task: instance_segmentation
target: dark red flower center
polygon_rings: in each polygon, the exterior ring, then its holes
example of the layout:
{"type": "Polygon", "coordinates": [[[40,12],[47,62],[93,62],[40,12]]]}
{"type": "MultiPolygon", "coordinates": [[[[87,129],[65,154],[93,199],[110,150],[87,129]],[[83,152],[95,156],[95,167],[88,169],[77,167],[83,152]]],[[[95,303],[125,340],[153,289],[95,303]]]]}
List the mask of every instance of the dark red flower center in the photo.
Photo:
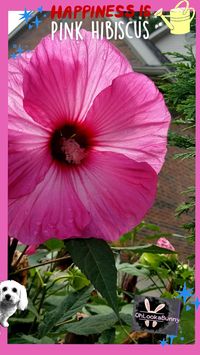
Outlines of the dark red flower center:
{"type": "Polygon", "coordinates": [[[80,126],[73,124],[67,124],[56,130],[53,134],[50,141],[50,147],[52,156],[55,160],[67,165],[71,164],[75,164],[77,165],[81,163],[87,155],[89,147],[91,146],[90,137],[87,131],[80,126]]]}

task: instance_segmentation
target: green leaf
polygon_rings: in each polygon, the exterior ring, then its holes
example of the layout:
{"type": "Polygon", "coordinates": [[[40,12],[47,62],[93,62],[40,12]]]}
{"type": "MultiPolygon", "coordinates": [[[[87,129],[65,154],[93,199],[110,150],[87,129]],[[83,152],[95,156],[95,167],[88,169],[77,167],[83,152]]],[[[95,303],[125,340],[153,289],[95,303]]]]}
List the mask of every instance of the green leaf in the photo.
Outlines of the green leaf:
{"type": "Polygon", "coordinates": [[[65,241],[66,248],[70,254],[74,262],[81,270],[106,300],[116,313],[118,312],[117,295],[117,271],[115,266],[115,262],[113,254],[110,248],[106,242],[102,240],[90,238],[91,239],[72,239],[65,241]]]}
{"type": "Polygon", "coordinates": [[[132,315],[133,313],[133,307],[134,307],[133,303],[128,303],[130,304],[124,304],[126,305],[122,306],[120,314],[122,313],[124,314],[128,314],[132,315]]]}
{"type": "Polygon", "coordinates": [[[158,246],[153,244],[149,244],[149,245],[133,247],[114,247],[111,249],[116,250],[124,250],[131,251],[135,253],[141,254],[145,253],[160,254],[177,254],[176,252],[168,249],[158,247],[158,246]]]}
{"type": "Polygon", "coordinates": [[[45,242],[44,244],[48,249],[52,251],[53,250],[58,250],[64,248],[64,242],[61,240],[53,238],[54,239],[51,239],[45,242]]]}
{"type": "Polygon", "coordinates": [[[159,232],[160,231],[160,227],[154,224],[149,223],[145,223],[144,228],[145,226],[145,229],[153,231],[158,231],[159,232]]]}
{"type": "MultiPolygon", "coordinates": [[[[130,314],[120,312],[120,319],[127,325],[131,327],[132,327],[133,323],[133,316],[130,314]]],[[[132,311],[133,313],[133,310],[132,311]]]]}
{"type": "Polygon", "coordinates": [[[33,323],[34,319],[34,317],[30,312],[26,318],[22,317],[24,316],[18,318],[14,317],[12,317],[9,319],[9,323],[12,324],[20,323],[25,324],[29,324],[33,323]]]}
{"type": "Polygon", "coordinates": [[[55,342],[52,338],[45,336],[39,340],[39,343],[42,344],[54,344],[55,342]]]}
{"type": "Polygon", "coordinates": [[[118,318],[114,312],[112,314],[104,315],[98,315],[90,316],[79,321],[74,323],[68,324],[62,327],[62,331],[64,332],[68,332],[73,333],[78,335],[82,335],[86,336],[92,334],[97,334],[101,333],[106,330],[112,328],[114,324],[118,321],[118,318]]]}
{"type": "Polygon", "coordinates": [[[86,288],[79,290],[81,291],[71,293],[70,295],[63,299],[63,300],[54,310],[46,314],[44,320],[40,325],[39,327],[39,331],[40,337],[42,337],[48,334],[56,324],[59,321],[65,316],[65,319],[70,318],[83,308],[82,307],[87,303],[87,302],[90,296],[92,289],[91,287],[84,287],[86,288]]]}
{"type": "Polygon", "coordinates": [[[137,267],[133,264],[125,263],[121,263],[123,264],[119,264],[118,269],[118,271],[126,273],[130,275],[137,276],[147,276],[151,273],[150,272],[147,268],[139,268],[137,267]]]}
{"type": "Polygon", "coordinates": [[[112,344],[114,343],[115,335],[115,328],[112,328],[105,330],[100,336],[98,340],[98,343],[101,344],[112,344]]]}
{"type": "Polygon", "coordinates": [[[26,344],[54,344],[55,342],[54,340],[46,336],[40,339],[37,338],[30,335],[22,335],[21,337],[17,338],[10,339],[11,341],[11,343],[26,344]]]}
{"type": "Polygon", "coordinates": [[[14,337],[9,337],[8,342],[10,344],[36,344],[36,339],[38,340],[37,338],[30,336],[32,335],[26,336],[28,335],[22,335],[24,336],[14,337]]]}
{"type": "Polygon", "coordinates": [[[86,308],[86,310],[92,314],[104,314],[104,315],[106,314],[113,313],[113,312],[112,308],[107,306],[108,305],[99,305],[87,304],[85,308],[86,308]]]}
{"type": "Polygon", "coordinates": [[[78,291],[79,290],[86,286],[89,286],[90,284],[90,282],[82,272],[76,267],[75,267],[69,271],[68,274],[68,281],[73,288],[78,291]]]}
{"type": "Polygon", "coordinates": [[[180,319],[179,328],[178,337],[174,339],[173,343],[176,344],[187,344],[194,343],[195,341],[195,309],[194,305],[190,304],[188,305],[192,308],[191,309],[190,311],[186,311],[186,309],[187,303],[182,310],[180,319]],[[184,341],[181,340],[181,337],[184,337],[184,341]]]}
{"type": "Polygon", "coordinates": [[[31,299],[29,298],[28,306],[28,310],[37,318],[38,321],[40,318],[40,317],[36,308],[33,303],[31,299]]]}
{"type": "Polygon", "coordinates": [[[116,332],[115,330],[115,339],[114,344],[123,344],[125,340],[126,338],[127,340],[127,334],[131,333],[130,332],[130,328],[131,327],[124,325],[122,329],[121,325],[116,325],[115,328],[116,332]]]}
{"type": "Polygon", "coordinates": [[[39,340],[39,339],[34,337],[30,335],[24,335],[20,337],[22,341],[24,341],[29,344],[37,344],[39,340]]]}

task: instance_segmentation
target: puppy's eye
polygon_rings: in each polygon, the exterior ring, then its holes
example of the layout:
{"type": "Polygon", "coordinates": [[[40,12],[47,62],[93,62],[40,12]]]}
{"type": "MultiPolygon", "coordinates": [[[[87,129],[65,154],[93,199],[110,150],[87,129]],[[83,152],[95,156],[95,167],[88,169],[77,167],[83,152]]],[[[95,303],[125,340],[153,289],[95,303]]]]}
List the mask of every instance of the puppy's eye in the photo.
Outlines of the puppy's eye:
{"type": "Polygon", "coordinates": [[[14,288],[11,290],[15,293],[18,291],[16,290],[18,289],[14,288]]]}
{"type": "Polygon", "coordinates": [[[3,287],[2,291],[3,289],[3,292],[7,291],[7,287],[3,287]]]}

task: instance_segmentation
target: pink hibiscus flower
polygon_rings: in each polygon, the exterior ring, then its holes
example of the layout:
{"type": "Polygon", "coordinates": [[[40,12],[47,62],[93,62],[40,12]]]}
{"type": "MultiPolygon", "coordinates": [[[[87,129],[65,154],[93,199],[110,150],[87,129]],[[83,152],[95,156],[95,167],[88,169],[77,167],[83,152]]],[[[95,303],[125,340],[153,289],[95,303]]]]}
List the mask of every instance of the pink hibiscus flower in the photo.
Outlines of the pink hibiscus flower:
{"type": "Polygon", "coordinates": [[[171,243],[165,238],[159,238],[156,244],[158,246],[162,248],[168,249],[174,251],[175,251],[175,249],[171,243]]]}
{"type": "Polygon", "coordinates": [[[58,35],[53,42],[49,36],[45,37],[31,53],[15,60],[9,59],[9,234],[26,244],[39,244],[50,238],[93,237],[112,241],[138,224],[152,205],[156,195],[157,175],[162,166],[166,152],[166,139],[170,116],[162,96],[151,80],[141,74],[134,73],[124,56],[106,40],[92,39],[90,32],[82,31],[83,41],[70,40],[60,41],[58,35]]]}

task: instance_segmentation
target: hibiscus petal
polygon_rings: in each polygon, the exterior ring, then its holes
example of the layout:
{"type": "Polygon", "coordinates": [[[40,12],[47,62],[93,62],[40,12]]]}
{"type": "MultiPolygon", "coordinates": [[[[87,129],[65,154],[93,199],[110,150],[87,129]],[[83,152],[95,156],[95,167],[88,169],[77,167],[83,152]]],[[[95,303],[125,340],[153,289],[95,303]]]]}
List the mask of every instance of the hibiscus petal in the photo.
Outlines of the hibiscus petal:
{"type": "Polygon", "coordinates": [[[34,244],[31,245],[30,244],[28,248],[25,253],[25,254],[30,256],[31,255],[32,255],[36,253],[37,249],[39,246],[40,245],[34,244]]]}
{"type": "Polygon", "coordinates": [[[58,167],[57,165],[52,165],[42,182],[38,184],[33,192],[23,197],[9,201],[9,235],[13,236],[25,244],[40,244],[51,238],[55,238],[64,239],[68,237],[79,236],[81,235],[82,231],[90,221],[90,216],[77,195],[70,180],[70,175],[65,168],[58,167]]]}
{"type": "Polygon", "coordinates": [[[103,152],[93,151],[90,155],[84,167],[80,167],[79,171],[71,170],[72,180],[76,191],[85,207],[91,215],[91,222],[82,233],[82,236],[89,237],[96,237],[111,241],[118,239],[123,234],[139,224],[146,213],[153,203],[155,198],[157,182],[157,175],[153,169],[146,163],[138,163],[120,154],[109,152],[103,152]]]}
{"type": "Polygon", "coordinates": [[[24,70],[26,69],[28,64],[29,64],[31,58],[34,51],[29,51],[31,52],[25,52],[23,53],[15,59],[10,58],[8,62],[8,69],[9,73],[15,74],[20,75],[18,74],[23,74],[24,70]]]}
{"type": "Polygon", "coordinates": [[[18,198],[27,194],[34,190],[35,186],[43,180],[48,170],[51,163],[49,153],[46,148],[40,148],[38,145],[37,148],[32,150],[24,149],[24,151],[16,152],[13,153],[9,152],[9,198],[18,198]]]}
{"type": "Polygon", "coordinates": [[[96,149],[121,153],[126,155],[126,156],[139,162],[146,162],[152,166],[156,172],[159,172],[163,164],[166,152],[167,134],[170,121],[170,115],[165,103],[162,95],[151,80],[144,75],[136,73],[131,73],[118,77],[113,81],[112,85],[100,93],[95,100],[86,118],[86,125],[92,129],[95,137],[93,142],[96,147],[96,149]]]}
{"type": "Polygon", "coordinates": [[[14,64],[13,60],[9,60],[8,103],[8,110],[9,150],[9,198],[17,198],[32,191],[35,187],[44,177],[51,163],[51,158],[48,146],[50,131],[36,123],[25,111],[23,107],[23,89],[22,91],[23,73],[24,69],[29,62],[29,58],[21,57],[14,64]]]}
{"type": "Polygon", "coordinates": [[[81,237],[87,238],[92,237],[101,238],[110,241],[114,240],[138,224],[142,219],[147,211],[152,205],[155,198],[157,180],[157,176],[153,169],[145,163],[138,163],[120,154],[108,152],[104,152],[92,151],[89,155],[84,164],[79,167],[67,168],[65,167],[51,166],[43,181],[37,185],[33,192],[19,199],[9,201],[9,234],[15,237],[25,244],[39,244],[50,238],[57,238],[61,239],[81,237]]]}
{"type": "Polygon", "coordinates": [[[93,38],[91,33],[82,29],[83,40],[70,39],[69,37],[61,41],[58,32],[53,41],[49,35],[43,39],[35,49],[24,76],[24,106],[26,110],[35,120],[43,125],[50,127],[54,127],[72,121],[83,120],[94,99],[103,89],[111,84],[112,80],[118,76],[132,71],[131,66],[122,54],[110,43],[106,40],[100,40],[93,38]]]}

